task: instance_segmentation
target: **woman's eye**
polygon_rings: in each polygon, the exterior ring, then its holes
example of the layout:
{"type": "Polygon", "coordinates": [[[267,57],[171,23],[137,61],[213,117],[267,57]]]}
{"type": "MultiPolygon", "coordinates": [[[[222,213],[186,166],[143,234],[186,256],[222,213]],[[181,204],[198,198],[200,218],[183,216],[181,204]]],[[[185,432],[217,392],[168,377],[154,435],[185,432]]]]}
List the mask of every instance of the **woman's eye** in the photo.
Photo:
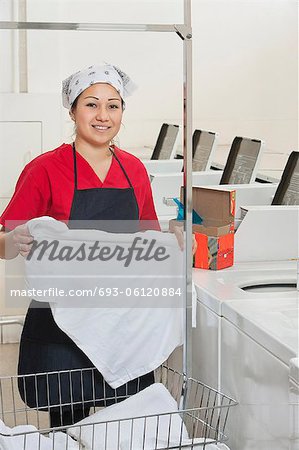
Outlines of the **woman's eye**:
{"type": "Polygon", "coordinates": [[[96,107],[96,104],[94,103],[88,103],[87,106],[90,107],[96,107]]]}
{"type": "Polygon", "coordinates": [[[115,104],[111,104],[109,107],[112,109],[119,109],[119,105],[115,104]]]}

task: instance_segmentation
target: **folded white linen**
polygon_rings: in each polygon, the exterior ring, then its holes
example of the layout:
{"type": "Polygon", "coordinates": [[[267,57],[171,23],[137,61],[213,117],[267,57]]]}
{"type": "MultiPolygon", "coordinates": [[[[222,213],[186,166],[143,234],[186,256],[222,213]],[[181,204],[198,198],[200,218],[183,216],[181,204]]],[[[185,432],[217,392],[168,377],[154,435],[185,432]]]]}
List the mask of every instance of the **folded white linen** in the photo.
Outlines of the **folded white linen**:
{"type": "Polygon", "coordinates": [[[147,441],[147,446],[145,449],[143,446],[143,441],[135,441],[133,444],[130,439],[124,442],[120,446],[120,450],[155,450],[164,449],[169,447],[173,448],[174,447],[178,450],[181,448],[180,445],[189,445],[189,447],[185,447],[181,450],[230,450],[225,444],[221,443],[208,443],[212,440],[210,439],[196,438],[192,440],[190,439],[184,439],[181,443],[177,441],[175,442],[171,442],[165,441],[161,439],[156,440],[155,438],[152,438],[147,441]]]}
{"type": "Polygon", "coordinates": [[[51,449],[56,450],[81,450],[81,448],[78,442],[69,436],[64,432],[52,432],[48,434],[51,441],[51,445],[52,445],[51,449]]]}
{"type": "Polygon", "coordinates": [[[156,450],[183,445],[191,445],[185,450],[192,450],[192,444],[206,444],[206,447],[196,447],[211,450],[229,450],[225,444],[208,443],[211,439],[196,438],[192,441],[188,436],[187,430],[178,411],[177,403],[162,383],[156,383],[118,404],[113,405],[101,410],[77,423],[72,427],[68,428],[67,432],[81,443],[85,450],[156,450]],[[142,417],[138,419],[131,420],[132,417],[142,417]],[[152,416],[145,418],[140,416],[152,416]]]}
{"type": "Polygon", "coordinates": [[[113,405],[101,410],[77,423],[75,427],[69,427],[67,431],[71,436],[75,438],[84,445],[86,449],[107,450],[119,450],[132,436],[132,444],[134,449],[141,448],[145,450],[152,449],[151,442],[158,432],[158,437],[163,441],[167,441],[169,436],[171,442],[179,443],[181,439],[188,439],[188,434],[185,426],[178,412],[177,403],[162,383],[155,383],[142,391],[132,396],[120,403],[113,405]],[[140,416],[156,415],[165,413],[174,413],[159,416],[159,420],[156,416],[146,418],[140,416]],[[141,417],[132,421],[130,417],[141,417]],[[140,441],[142,445],[140,448],[140,441]]]}
{"type": "Polygon", "coordinates": [[[152,243],[155,248],[163,248],[169,257],[162,261],[134,259],[138,252],[134,250],[134,257],[126,268],[123,260],[73,260],[69,262],[58,259],[52,261],[48,259],[53,247],[46,250],[43,258],[39,259],[39,252],[35,251],[29,260],[25,261],[29,289],[43,290],[55,287],[65,292],[88,289],[99,294],[92,297],[78,297],[74,308],[74,297],[70,296],[34,298],[38,300],[49,301],[55,322],[76,344],[88,357],[110,385],[116,388],[155,369],[167,359],[174,349],[183,343],[184,304],[183,297],[183,256],[174,235],[153,231],[131,234],[116,234],[93,230],[69,230],[66,225],[53,219],[39,218],[28,222],[29,231],[39,243],[45,239],[50,242],[57,242],[56,256],[62,250],[67,254],[67,248],[71,248],[73,253],[79,250],[84,242],[86,250],[96,241],[110,249],[118,245],[128,250],[135,239],[148,244],[152,243]],[[117,296],[110,295],[108,290],[114,287],[118,289],[117,296]],[[97,289],[100,285],[104,293],[102,296],[97,289]],[[176,289],[180,290],[179,294],[175,294],[176,289]]]}
{"type": "Polygon", "coordinates": [[[12,428],[8,427],[0,420],[0,449],[3,450],[73,450],[79,450],[79,444],[69,436],[61,432],[50,433],[49,437],[40,434],[36,427],[31,425],[19,425],[12,428]]]}

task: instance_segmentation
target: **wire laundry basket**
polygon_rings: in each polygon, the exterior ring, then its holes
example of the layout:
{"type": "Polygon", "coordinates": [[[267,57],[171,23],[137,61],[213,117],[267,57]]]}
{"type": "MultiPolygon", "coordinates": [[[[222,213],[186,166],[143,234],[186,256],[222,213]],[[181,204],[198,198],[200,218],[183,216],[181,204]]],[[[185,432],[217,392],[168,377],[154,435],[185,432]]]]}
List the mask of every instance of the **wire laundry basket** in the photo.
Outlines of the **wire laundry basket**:
{"type": "MultiPolygon", "coordinates": [[[[84,408],[88,407],[94,412],[112,403],[119,402],[131,396],[135,392],[129,392],[127,385],[122,387],[122,391],[116,390],[101,398],[97,398],[95,384],[93,391],[93,398],[84,399],[84,383],[87,373],[94,382],[96,372],[94,368],[18,376],[12,376],[0,377],[0,419],[9,427],[14,427],[18,425],[32,425],[36,427],[29,431],[19,431],[13,434],[14,438],[19,437],[19,448],[23,450],[43,450],[41,437],[51,435],[52,443],[51,449],[67,450],[74,449],[67,439],[62,446],[55,445],[55,437],[63,431],[65,436],[70,435],[77,439],[76,445],[78,449],[99,450],[103,449],[108,450],[178,449],[205,448],[209,449],[208,444],[224,442],[227,438],[225,434],[225,428],[230,408],[237,404],[233,399],[202,383],[166,366],[162,366],[155,372],[155,381],[164,385],[177,403],[179,411],[148,416],[142,416],[81,425],[74,425],[51,428],[49,424],[49,413],[52,407],[62,414],[65,407],[74,413],[75,409],[79,407],[84,408]],[[29,381],[34,386],[37,404],[40,385],[45,383],[49,393],[50,386],[53,386],[53,379],[56,379],[57,399],[57,404],[50,403],[31,408],[22,401],[18,392],[20,386],[26,387],[29,381]],[[80,400],[72,395],[72,381],[74,377],[80,377],[82,381],[80,400]],[[67,401],[61,387],[67,377],[70,388],[67,401]],[[147,438],[147,434],[150,429],[152,433],[151,442],[147,438]],[[164,435],[161,441],[161,427],[162,423],[164,428],[164,435]],[[136,434],[139,430],[139,444],[136,444],[136,434]],[[126,437],[124,444],[121,438],[121,434],[126,437]],[[111,432],[113,436],[113,449],[111,442],[111,432]],[[188,433],[188,443],[186,439],[186,429],[188,433]],[[173,430],[176,436],[173,440],[173,430]]],[[[0,444],[3,438],[11,435],[6,433],[0,433],[0,444]]],[[[136,393],[140,389],[137,384],[136,393]]]]}

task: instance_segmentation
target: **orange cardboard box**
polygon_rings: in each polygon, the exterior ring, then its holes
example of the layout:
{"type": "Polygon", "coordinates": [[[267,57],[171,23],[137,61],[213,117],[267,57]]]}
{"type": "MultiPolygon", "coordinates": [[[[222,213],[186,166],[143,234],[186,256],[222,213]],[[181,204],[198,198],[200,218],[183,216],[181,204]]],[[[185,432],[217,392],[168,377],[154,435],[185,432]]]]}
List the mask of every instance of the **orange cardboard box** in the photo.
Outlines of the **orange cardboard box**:
{"type": "MultiPolygon", "coordinates": [[[[234,261],[234,227],[235,205],[235,190],[230,191],[218,189],[212,189],[205,187],[193,187],[193,208],[203,220],[202,224],[198,225],[193,225],[193,230],[197,243],[197,250],[194,259],[194,267],[206,269],[217,270],[232,266],[234,261]]],[[[170,231],[172,231],[174,226],[183,225],[183,224],[173,219],[170,223],[170,231]]],[[[183,190],[181,190],[181,202],[183,198],[183,190]]]]}

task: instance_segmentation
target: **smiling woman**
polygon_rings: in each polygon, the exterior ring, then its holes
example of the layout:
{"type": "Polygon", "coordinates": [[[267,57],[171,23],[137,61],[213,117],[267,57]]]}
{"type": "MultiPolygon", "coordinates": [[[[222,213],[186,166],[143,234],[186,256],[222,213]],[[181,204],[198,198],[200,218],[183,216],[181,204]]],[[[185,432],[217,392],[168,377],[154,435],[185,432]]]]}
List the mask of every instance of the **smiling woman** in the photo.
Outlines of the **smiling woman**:
{"type": "Polygon", "coordinates": [[[121,97],[114,87],[105,83],[96,83],[85,90],[77,99],[76,103],[72,107],[69,114],[76,125],[76,131],[75,148],[90,164],[100,179],[104,180],[108,172],[112,159],[112,153],[110,149],[111,142],[118,132],[121,124],[123,110],[122,109],[121,97]]]}
{"type": "MultiPolygon", "coordinates": [[[[6,221],[19,220],[23,223],[33,218],[47,215],[58,220],[67,221],[71,219],[82,220],[125,220],[156,220],[150,184],[145,167],[139,159],[112,144],[113,139],[119,130],[125,106],[125,98],[133,92],[135,86],[127,75],[115,66],[105,65],[103,66],[91,66],[72,75],[63,81],[62,94],[63,104],[69,111],[70,117],[75,121],[76,135],[74,144],[63,144],[56,149],[42,154],[28,164],[20,175],[13,198],[0,218],[0,223],[4,228],[6,221]],[[100,209],[100,214],[93,210],[96,203],[100,209]]],[[[15,257],[19,252],[26,257],[30,248],[31,238],[26,231],[26,225],[15,230],[13,234],[6,233],[5,241],[10,241],[15,245],[8,248],[5,256],[4,234],[0,240],[0,257],[15,257]]],[[[8,230],[13,228],[6,224],[8,230]]]]}
{"type": "MultiPolygon", "coordinates": [[[[33,245],[33,236],[30,235],[26,222],[31,219],[43,216],[49,216],[55,219],[68,222],[70,228],[78,227],[78,221],[88,223],[84,228],[88,228],[91,220],[93,228],[104,221],[115,221],[125,227],[125,231],[133,232],[138,229],[140,220],[150,220],[157,224],[157,217],[155,212],[149,179],[145,168],[139,159],[112,144],[113,139],[119,130],[125,105],[124,98],[132,92],[134,85],[126,74],[113,65],[93,66],[72,75],[63,82],[63,102],[76,126],[76,137],[73,144],[63,144],[56,149],[45,153],[36,158],[26,166],[20,176],[12,199],[0,218],[0,224],[4,227],[0,233],[0,258],[13,258],[20,254],[27,257],[33,245]],[[20,221],[21,225],[13,226],[10,221],[20,221]]],[[[91,361],[59,327],[54,320],[49,305],[32,300],[26,318],[21,339],[18,371],[20,375],[63,370],[79,369],[93,366],[91,361]]],[[[27,384],[19,387],[22,398],[31,407],[50,405],[50,417],[51,427],[72,424],[88,414],[90,408],[82,404],[82,392],[84,388],[84,398],[92,398],[92,392],[85,387],[91,385],[83,379],[73,380],[72,391],[77,394],[75,408],[66,408],[62,411],[52,405],[57,404],[55,387],[49,386],[49,380],[45,380],[45,387],[40,389],[37,397],[29,376],[27,384]]],[[[126,389],[132,393],[142,389],[154,382],[153,373],[146,373],[138,380],[133,380],[117,393],[122,396],[126,389]]],[[[106,395],[113,389],[105,382],[98,371],[96,375],[98,397],[106,390],[106,395]]],[[[60,387],[64,392],[68,392],[69,380],[60,387]]],[[[110,394],[118,401],[117,394],[110,394]]],[[[105,324],[98,323],[99,328],[105,324]]]]}

